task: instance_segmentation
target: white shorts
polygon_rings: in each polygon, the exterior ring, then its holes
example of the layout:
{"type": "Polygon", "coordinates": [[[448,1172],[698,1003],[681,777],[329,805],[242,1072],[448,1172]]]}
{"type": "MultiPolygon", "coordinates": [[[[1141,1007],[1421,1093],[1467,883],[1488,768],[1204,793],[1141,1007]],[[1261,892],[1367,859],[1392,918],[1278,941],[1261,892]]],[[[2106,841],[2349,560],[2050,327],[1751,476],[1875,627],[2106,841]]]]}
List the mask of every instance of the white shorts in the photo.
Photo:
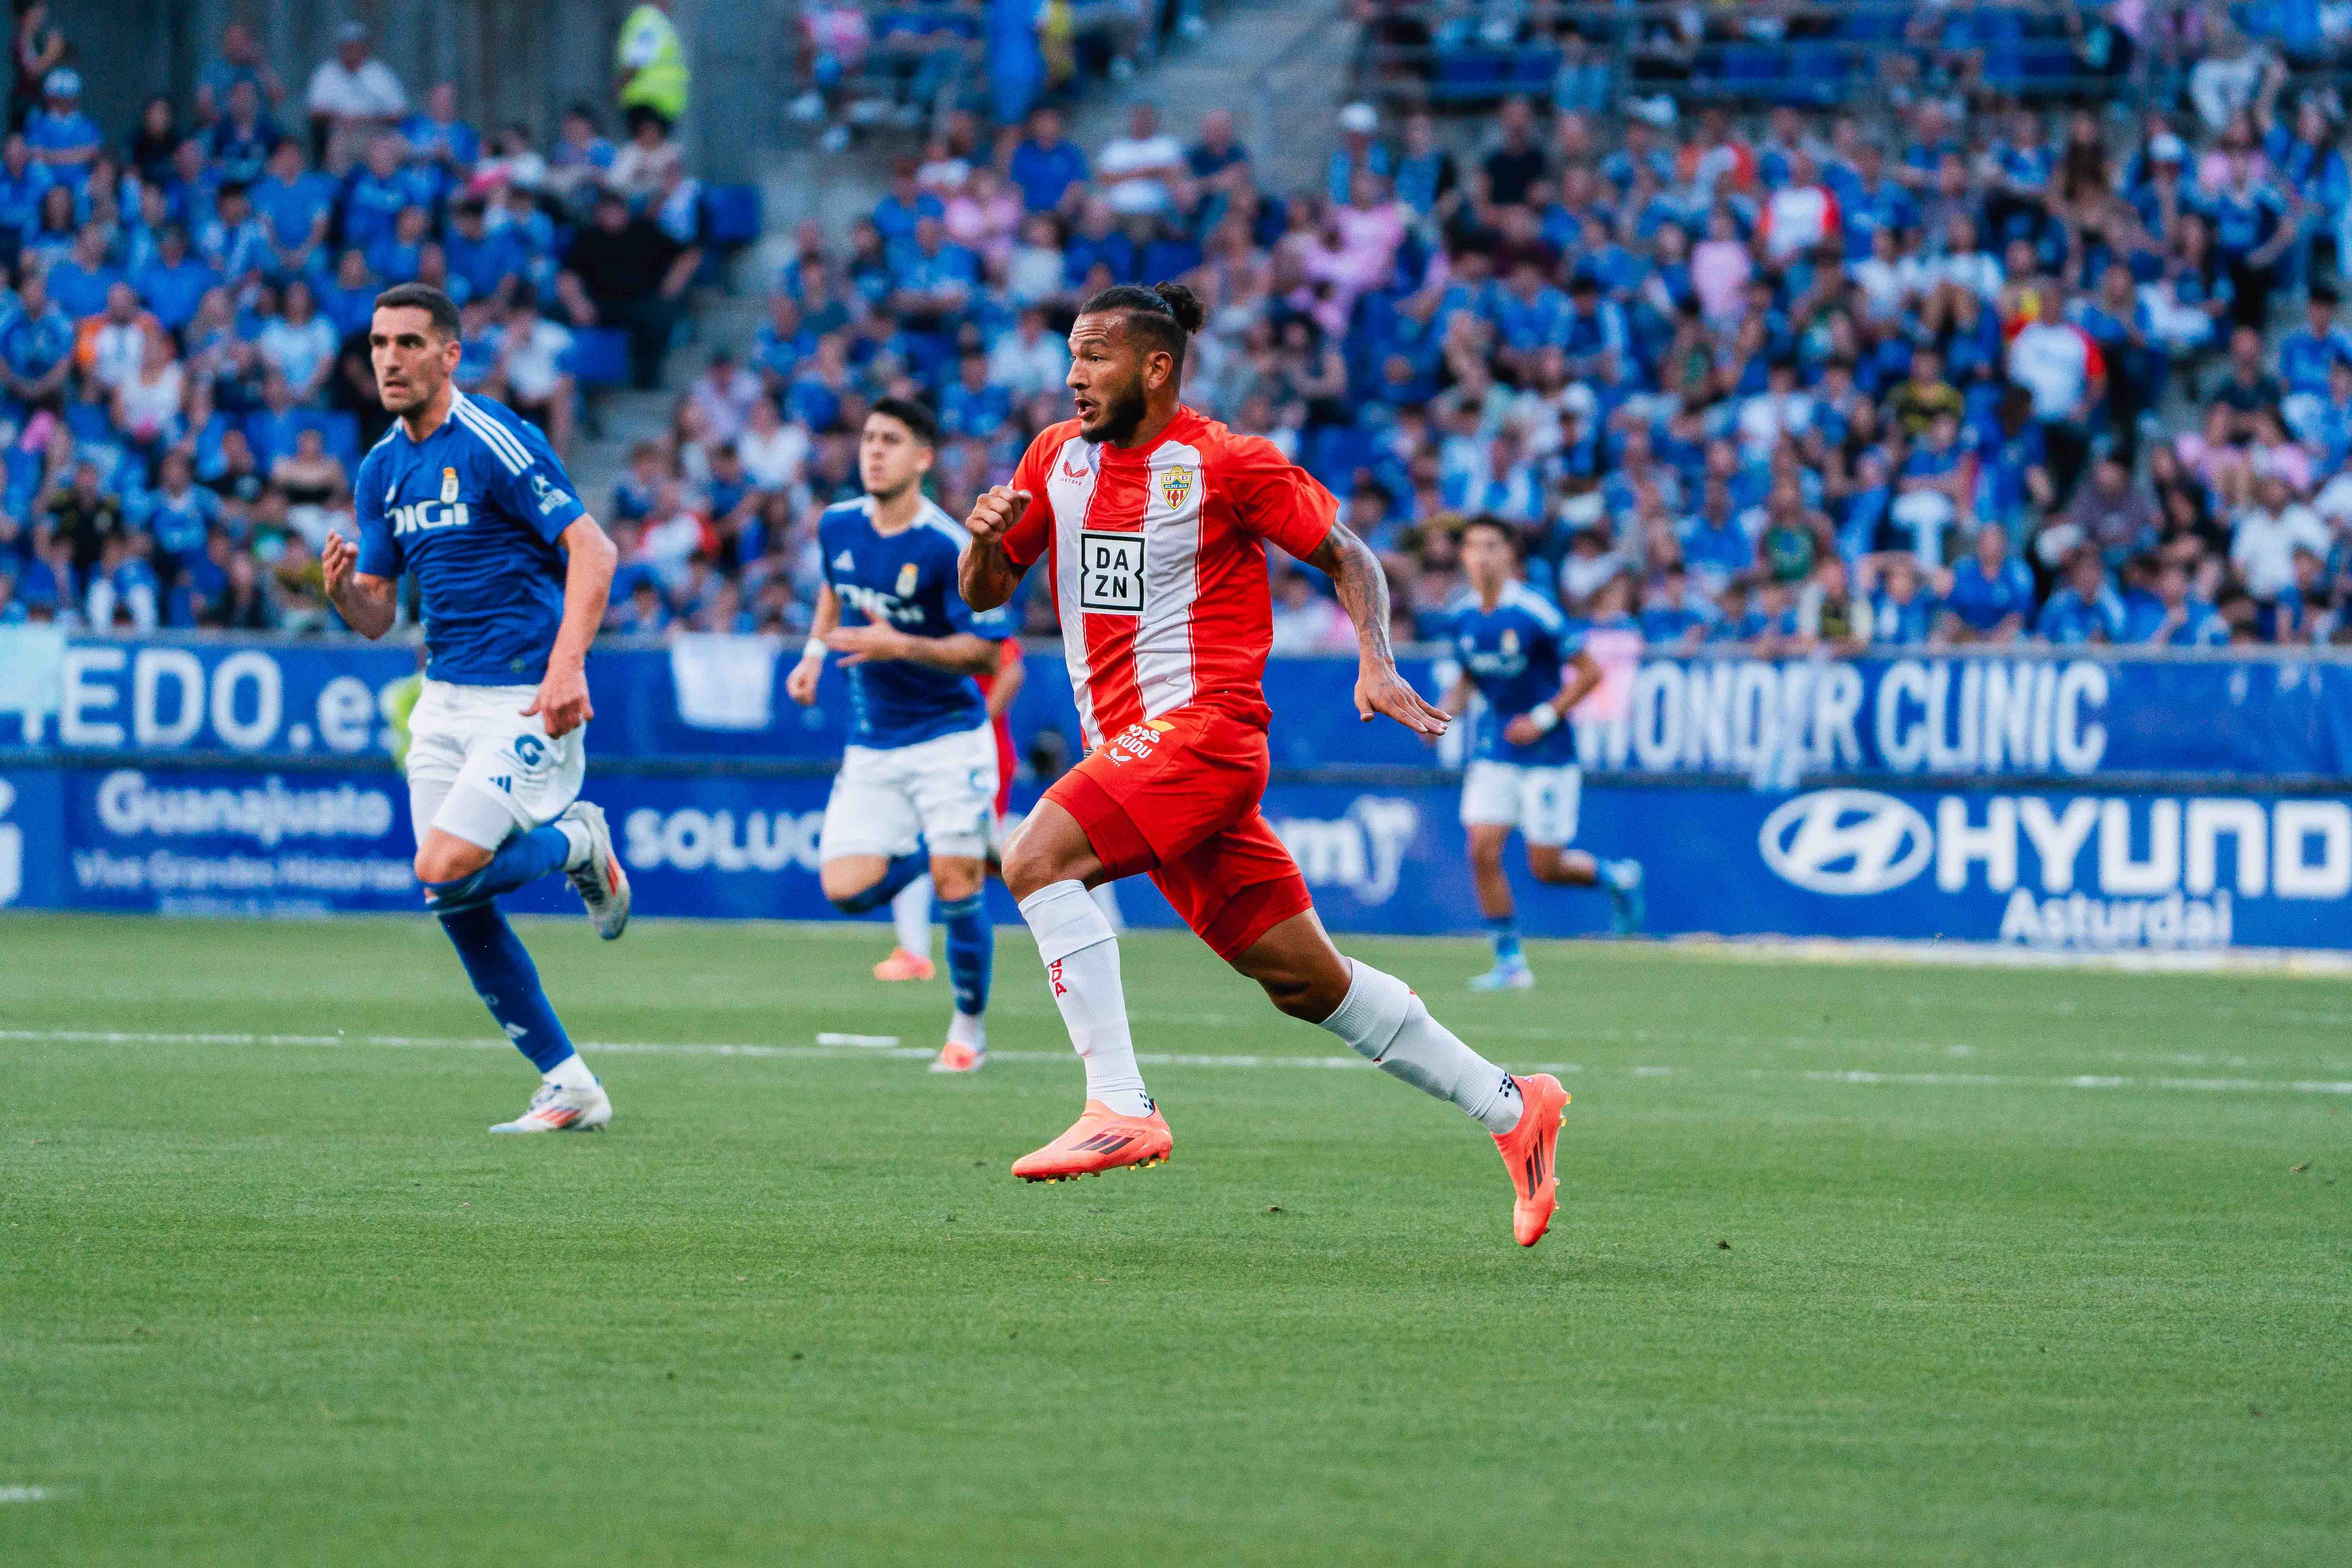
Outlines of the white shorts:
{"type": "Polygon", "coordinates": [[[997,782],[997,752],[992,729],[986,726],[900,748],[846,747],[828,799],[819,846],[820,861],[871,854],[893,858],[925,846],[932,856],[977,859],[985,857],[991,843],[997,782]]]}
{"type": "Polygon", "coordinates": [[[1540,768],[1489,760],[1471,761],[1465,773],[1459,820],[1465,826],[1498,826],[1519,830],[1531,846],[1558,847],[1571,843],[1576,837],[1580,799],[1581,769],[1574,763],[1540,768]]]}
{"type": "Polygon", "coordinates": [[[540,715],[523,716],[537,693],[534,686],[475,686],[427,680],[410,719],[411,742],[405,763],[415,831],[421,845],[428,827],[438,827],[482,848],[496,849],[508,835],[550,823],[578,797],[585,776],[584,727],[551,739],[540,715]]]}

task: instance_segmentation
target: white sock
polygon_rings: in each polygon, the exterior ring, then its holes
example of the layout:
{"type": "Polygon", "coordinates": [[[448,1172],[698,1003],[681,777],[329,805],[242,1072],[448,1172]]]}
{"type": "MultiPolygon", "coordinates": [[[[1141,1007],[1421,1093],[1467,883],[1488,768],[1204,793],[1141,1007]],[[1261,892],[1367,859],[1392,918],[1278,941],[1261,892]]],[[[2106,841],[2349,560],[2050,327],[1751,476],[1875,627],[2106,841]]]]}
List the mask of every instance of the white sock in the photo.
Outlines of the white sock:
{"type": "Polygon", "coordinates": [[[576,820],[562,817],[554,824],[563,835],[570,848],[562,868],[568,872],[586,865],[593,850],[593,842],[587,826],[576,820]]]}
{"type": "Polygon", "coordinates": [[[1434,1097],[1450,1100],[1493,1133],[1502,1135],[1517,1125],[1523,1109],[1521,1091],[1508,1074],[1471,1049],[1429,1014],[1420,998],[1400,980],[1352,959],[1353,980],[1339,1007],[1320,1025],[1388,1073],[1434,1097]]]}
{"type": "Polygon", "coordinates": [[[931,949],[931,912],[934,887],[931,878],[927,873],[904,887],[890,901],[898,947],[928,959],[931,949]]]}
{"type": "Polygon", "coordinates": [[[947,1037],[949,1043],[964,1045],[976,1051],[985,1051],[987,1047],[986,1031],[983,1017],[968,1014],[953,1012],[947,1037]]]}
{"type": "Polygon", "coordinates": [[[1101,910],[1114,933],[1122,932],[1126,927],[1116,889],[1116,882],[1107,881],[1091,889],[1092,900],[1101,910]]]}
{"type": "Polygon", "coordinates": [[[587,1089],[595,1087],[597,1080],[576,1052],[543,1074],[543,1081],[568,1089],[587,1089]]]}
{"type": "Polygon", "coordinates": [[[1123,1115],[1143,1116],[1154,1109],[1135,1059],[1122,988],[1118,950],[1114,931],[1081,882],[1067,879],[1047,886],[1022,900],[1019,906],[1035,938],[1055,996],[1076,1049],[1086,1066],[1088,1096],[1123,1115]]]}

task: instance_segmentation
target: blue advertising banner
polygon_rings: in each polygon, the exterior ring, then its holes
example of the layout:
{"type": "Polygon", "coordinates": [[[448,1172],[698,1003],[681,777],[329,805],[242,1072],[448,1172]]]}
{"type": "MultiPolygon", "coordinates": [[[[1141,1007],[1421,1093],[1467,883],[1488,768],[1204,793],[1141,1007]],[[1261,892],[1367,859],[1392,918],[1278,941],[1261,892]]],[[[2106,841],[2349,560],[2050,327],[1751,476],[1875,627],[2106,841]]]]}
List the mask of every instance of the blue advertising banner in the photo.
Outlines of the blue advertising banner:
{"type": "MultiPolygon", "coordinates": [[[[1645,863],[1650,932],[1988,940],[2053,950],[2352,946],[2352,795],[1834,787],[1777,793],[1717,785],[1590,784],[1583,792],[1578,843],[1645,863]]],[[[404,792],[396,774],[381,766],[274,773],[165,766],[16,768],[0,772],[0,906],[269,915],[417,910],[404,792]]],[[[831,918],[817,889],[816,841],[828,784],[822,777],[703,777],[591,770],[590,793],[612,816],[644,914],[708,917],[831,918]]],[[[1454,791],[1440,785],[1276,784],[1265,805],[1336,931],[1459,933],[1478,928],[1454,791]]],[[[1519,877],[1522,921],[1536,935],[1580,935],[1605,928],[1605,907],[1597,893],[1529,886],[1519,877]]],[[[516,910],[569,912],[578,906],[559,878],[507,900],[516,910]]],[[[1172,924],[1166,904],[1138,880],[1120,889],[1130,922],[1172,924]]],[[[1017,918],[1001,888],[992,889],[1000,921],[1017,918]]]]}
{"type": "MultiPolygon", "coordinates": [[[[1784,786],[1809,776],[1874,779],[2200,777],[2242,781],[2352,781],[2352,663],[2306,658],[2120,658],[1922,653],[1916,657],[1778,660],[1738,658],[1651,658],[1627,668],[1589,706],[1610,715],[1577,721],[1588,766],[1636,774],[1753,778],[1784,786]]],[[[67,639],[35,628],[0,628],[0,750],[330,761],[383,754],[392,738],[381,707],[383,689],[415,673],[411,651],[362,644],[200,638],[157,640],[67,639]]],[[[592,656],[592,756],[611,760],[832,763],[845,742],[845,698],[840,672],[829,668],[816,706],[803,710],[783,698],[781,675],[796,652],[772,638],[703,637],[663,647],[604,648],[592,656]]],[[[1276,659],[1267,676],[1278,770],[1375,765],[1433,770],[1459,763],[1458,748],[1432,751],[1396,725],[1359,723],[1352,708],[1353,659],[1276,659]]],[[[1055,652],[1036,653],[1012,718],[1019,742],[1054,729],[1075,752],[1079,734],[1064,668],[1055,652]]],[[[1444,658],[1409,658],[1407,675],[1433,696],[1453,678],[1444,658]]]]}

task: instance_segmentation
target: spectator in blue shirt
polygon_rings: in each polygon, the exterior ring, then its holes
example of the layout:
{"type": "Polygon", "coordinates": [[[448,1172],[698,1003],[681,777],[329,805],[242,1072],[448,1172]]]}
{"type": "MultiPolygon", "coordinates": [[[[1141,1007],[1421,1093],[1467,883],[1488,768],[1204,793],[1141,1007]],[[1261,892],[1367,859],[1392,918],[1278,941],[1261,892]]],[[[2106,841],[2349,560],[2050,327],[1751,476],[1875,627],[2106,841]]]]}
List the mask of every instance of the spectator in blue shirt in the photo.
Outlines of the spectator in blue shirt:
{"type": "Polygon", "coordinates": [[[1711,618],[1703,605],[1692,602],[1687,574],[1680,563],[1670,563],[1647,593],[1637,620],[1645,643],[1654,647],[1672,645],[1686,652],[1705,638],[1711,618]]]}
{"type": "Polygon", "coordinates": [[[2152,593],[2140,595],[2129,605],[2124,641],[2180,647],[2225,646],[2231,639],[2229,628],[2210,605],[2192,596],[2188,570],[2177,560],[2166,560],[2157,567],[2152,593]]]}
{"type": "Polygon", "coordinates": [[[1916,647],[1927,644],[1936,623],[1937,602],[1926,587],[1917,565],[1907,556],[1890,556],[1884,562],[1882,584],[1873,597],[1874,642],[1886,645],[1916,647]]]}
{"type": "Polygon", "coordinates": [[[1704,589],[1719,595],[1723,586],[1754,566],[1755,542],[1736,514],[1730,491],[1721,481],[1712,480],[1705,488],[1699,514],[1685,522],[1679,531],[1685,566],[1704,589]]]}
{"type": "Polygon", "coordinates": [[[2124,604],[2109,581],[2098,549],[2084,545],[2069,561],[2063,584],[2051,595],[2035,622],[2034,634],[2042,640],[2060,647],[2074,647],[2092,643],[2111,643],[2124,640],[2126,618],[2124,604]]]}
{"type": "Polygon", "coordinates": [[[26,407],[55,406],[70,369],[75,341],[74,323],[48,299],[45,276],[37,271],[27,271],[18,291],[20,306],[0,328],[0,381],[13,399],[26,407]]]}
{"type": "Polygon", "coordinates": [[[82,226],[70,255],[49,268],[47,279],[49,296],[71,320],[82,321],[104,310],[109,289],[121,276],[107,260],[109,233],[102,226],[93,223],[82,226]]]}
{"type": "Polygon", "coordinates": [[[333,182],[308,170],[299,142],[290,137],[281,141],[270,155],[263,177],[247,191],[248,199],[271,244],[274,273],[282,278],[325,266],[325,246],[334,208],[333,182]]]}
{"type": "Polygon", "coordinates": [[[366,328],[372,317],[373,298],[385,285],[370,271],[364,253],[354,247],[341,251],[333,278],[317,289],[320,312],[333,324],[340,335],[347,337],[366,328]]]}
{"type": "Polygon", "coordinates": [[[2335,315],[2340,299],[2335,287],[2322,282],[2309,289],[2305,324],[2282,335],[2275,350],[2277,373],[2288,394],[2325,397],[2327,394],[2330,367],[2338,363],[2352,363],[2352,336],[2336,324],[2335,315]]]}
{"type": "Polygon", "coordinates": [[[240,82],[250,82],[268,104],[274,105],[284,100],[286,88],[267,61],[250,27],[243,22],[231,22],[222,30],[219,58],[204,68],[195,90],[195,114],[200,122],[208,122],[223,112],[234,89],[240,82]]]}
{"type": "Polygon", "coordinates": [[[987,356],[976,353],[964,355],[961,363],[959,381],[946,388],[940,400],[940,427],[951,438],[983,439],[991,436],[1011,416],[1012,400],[1008,391],[989,382],[987,356]]]}
{"type": "Polygon", "coordinates": [[[2022,562],[2011,555],[2008,530],[1999,524],[1989,522],[1979,527],[1972,552],[1955,565],[1939,627],[1944,641],[2011,643],[2025,630],[2033,611],[2034,595],[2032,573],[2022,562]]]}
{"type": "Polygon", "coordinates": [[[341,201],[342,243],[368,248],[392,233],[401,211],[413,205],[430,205],[432,191],[420,185],[413,172],[401,164],[401,142],[393,135],[377,135],[369,143],[365,162],[347,179],[341,201]]]}
{"type": "Polygon", "coordinates": [[[256,271],[267,273],[272,258],[267,231],[251,211],[247,191],[240,185],[223,186],[216,200],[215,216],[195,231],[196,250],[204,261],[230,283],[241,283],[256,271]]]}
{"type": "Polygon", "coordinates": [[[218,275],[190,254],[186,232],[173,223],[161,231],[155,258],[135,271],[129,279],[156,320],[175,336],[193,321],[205,293],[220,283],[218,275]]]}
{"type": "Polygon", "coordinates": [[[460,300],[493,299],[509,278],[522,275],[526,262],[512,237],[505,231],[494,233],[487,228],[485,204],[470,197],[460,200],[452,209],[450,229],[443,247],[454,297],[460,300]]]}
{"type": "Polygon", "coordinates": [[[80,108],[81,83],[77,71],[61,68],[49,71],[43,83],[44,103],[28,116],[24,126],[25,138],[35,160],[44,165],[56,182],[79,192],[86,181],[89,168],[102,148],[104,138],[99,127],[80,108]]]}
{"type": "Polygon", "coordinates": [[[1030,114],[1027,133],[1013,149],[1006,164],[1006,177],[1021,190],[1028,212],[1050,212],[1057,207],[1072,185],[1085,182],[1090,170],[1085,153],[1064,137],[1062,117],[1056,110],[1042,107],[1030,114]]]}
{"type": "Polygon", "coordinates": [[[263,110],[257,88],[250,82],[239,82],[231,91],[226,113],[214,122],[205,137],[210,159],[225,181],[249,184],[259,180],[270,155],[283,137],[279,130],[263,110]]]}
{"type": "Polygon", "coordinates": [[[894,252],[913,241],[919,223],[925,218],[942,218],[946,208],[938,196],[921,188],[917,182],[917,165],[912,158],[901,158],[894,166],[888,188],[872,211],[872,221],[883,237],[886,247],[894,252]]]}
{"type": "Polygon", "coordinates": [[[445,182],[453,183],[469,174],[479,158],[481,143],[478,132],[457,114],[457,89],[453,83],[441,82],[428,89],[425,112],[410,116],[401,126],[412,160],[437,165],[445,182]]]}
{"type": "Polygon", "coordinates": [[[33,160],[21,134],[10,133],[0,146],[0,247],[5,247],[0,260],[12,265],[18,248],[37,226],[40,199],[52,184],[46,170],[33,160]]]}

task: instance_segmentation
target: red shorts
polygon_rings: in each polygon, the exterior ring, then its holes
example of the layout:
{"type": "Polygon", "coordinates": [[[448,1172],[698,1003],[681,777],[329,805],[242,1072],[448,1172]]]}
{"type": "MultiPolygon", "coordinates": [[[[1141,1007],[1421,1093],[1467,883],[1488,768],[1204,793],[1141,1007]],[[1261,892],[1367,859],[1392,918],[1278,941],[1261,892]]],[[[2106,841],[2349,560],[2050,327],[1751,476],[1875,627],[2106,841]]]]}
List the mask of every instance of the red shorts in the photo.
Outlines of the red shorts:
{"type": "Polygon", "coordinates": [[[1222,957],[1232,962],[1276,924],[1311,908],[1311,897],[1294,860],[1259,811],[1270,769],[1266,734],[1252,725],[1197,705],[1129,727],[1097,748],[1049,788],[1044,795],[1072,814],[1112,879],[1147,871],[1182,921],[1222,957]]]}

